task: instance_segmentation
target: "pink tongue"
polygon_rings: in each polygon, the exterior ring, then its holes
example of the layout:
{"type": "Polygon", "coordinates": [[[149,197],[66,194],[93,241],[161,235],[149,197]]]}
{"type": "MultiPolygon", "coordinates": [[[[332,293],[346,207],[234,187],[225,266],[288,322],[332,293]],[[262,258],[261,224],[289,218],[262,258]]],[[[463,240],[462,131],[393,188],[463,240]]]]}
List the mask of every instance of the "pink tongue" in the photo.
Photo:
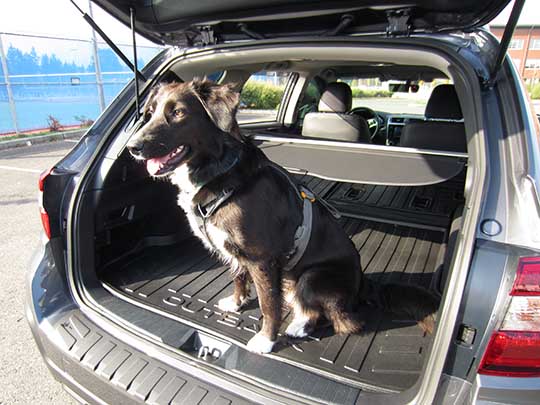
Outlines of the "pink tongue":
{"type": "Polygon", "coordinates": [[[147,171],[152,175],[154,175],[158,172],[160,168],[160,162],[156,159],[148,159],[146,163],[147,171]]]}
{"type": "Polygon", "coordinates": [[[170,156],[170,154],[167,155],[162,157],[149,159],[146,162],[147,171],[152,175],[155,175],[165,163],[169,160],[170,156]]]}

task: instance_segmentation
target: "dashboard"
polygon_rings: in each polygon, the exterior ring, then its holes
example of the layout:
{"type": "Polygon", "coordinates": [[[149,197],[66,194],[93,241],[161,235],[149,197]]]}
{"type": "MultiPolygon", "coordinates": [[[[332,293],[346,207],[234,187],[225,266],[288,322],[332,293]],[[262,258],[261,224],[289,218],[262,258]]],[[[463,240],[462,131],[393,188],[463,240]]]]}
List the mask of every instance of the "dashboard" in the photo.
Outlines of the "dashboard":
{"type": "MultiPolygon", "coordinates": [[[[394,146],[400,146],[400,141],[402,132],[405,125],[415,122],[425,122],[424,116],[417,114],[398,114],[381,111],[375,111],[365,107],[354,108],[352,113],[357,114],[366,119],[371,133],[371,144],[394,146]]],[[[298,132],[298,127],[292,127],[288,129],[282,126],[278,125],[271,127],[266,123],[251,123],[242,125],[242,129],[244,133],[249,135],[260,134],[261,124],[264,124],[264,128],[265,132],[273,136],[294,137],[302,138],[302,135],[298,132]]]]}
{"type": "Polygon", "coordinates": [[[409,123],[416,122],[420,122],[424,121],[424,117],[421,115],[405,114],[396,114],[380,111],[375,111],[365,107],[357,107],[352,110],[351,113],[360,115],[367,121],[371,134],[371,142],[375,144],[394,146],[399,146],[403,127],[409,123]]]}

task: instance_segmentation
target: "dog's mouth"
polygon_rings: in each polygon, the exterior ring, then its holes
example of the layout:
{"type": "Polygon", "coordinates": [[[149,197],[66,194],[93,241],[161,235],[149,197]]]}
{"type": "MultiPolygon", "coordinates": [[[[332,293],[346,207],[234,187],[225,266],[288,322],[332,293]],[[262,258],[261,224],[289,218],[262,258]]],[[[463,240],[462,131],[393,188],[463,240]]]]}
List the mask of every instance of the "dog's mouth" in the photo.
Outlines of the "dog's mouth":
{"type": "Polygon", "coordinates": [[[189,147],[185,145],[181,145],[171,152],[165,156],[148,159],[146,162],[147,171],[154,176],[160,176],[165,175],[171,172],[183,162],[189,153],[189,147]]]}

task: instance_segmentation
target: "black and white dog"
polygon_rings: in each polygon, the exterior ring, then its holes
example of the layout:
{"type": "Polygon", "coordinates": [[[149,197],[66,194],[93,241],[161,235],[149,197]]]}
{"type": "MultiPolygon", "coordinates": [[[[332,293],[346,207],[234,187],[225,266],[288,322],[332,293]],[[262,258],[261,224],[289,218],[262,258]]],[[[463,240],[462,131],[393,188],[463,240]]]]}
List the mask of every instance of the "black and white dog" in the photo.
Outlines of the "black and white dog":
{"type": "Polygon", "coordinates": [[[217,253],[223,261],[231,265],[235,288],[233,295],[220,300],[218,304],[223,311],[238,311],[249,299],[249,282],[254,282],[263,318],[261,330],[248,343],[247,348],[253,352],[266,353],[272,351],[281,322],[283,304],[293,309],[294,316],[285,333],[293,337],[304,337],[314,329],[318,321],[324,318],[332,324],[336,333],[357,333],[363,325],[356,311],[361,301],[374,300],[391,310],[413,316],[425,330],[433,329],[433,315],[438,307],[438,298],[423,289],[400,286],[382,286],[374,291],[364,283],[357,250],[325,205],[306,194],[296,186],[283,170],[268,160],[262,152],[240,133],[236,118],[239,96],[231,85],[218,85],[206,80],[196,80],[188,83],[176,83],[157,86],[150,94],[144,108],[143,124],[126,146],[135,158],[145,161],[149,173],[153,176],[166,176],[179,187],[178,204],[184,209],[193,231],[211,251],[217,253]],[[306,217],[305,198],[310,200],[310,239],[291,269],[290,262],[297,248],[295,238],[306,217]]]}

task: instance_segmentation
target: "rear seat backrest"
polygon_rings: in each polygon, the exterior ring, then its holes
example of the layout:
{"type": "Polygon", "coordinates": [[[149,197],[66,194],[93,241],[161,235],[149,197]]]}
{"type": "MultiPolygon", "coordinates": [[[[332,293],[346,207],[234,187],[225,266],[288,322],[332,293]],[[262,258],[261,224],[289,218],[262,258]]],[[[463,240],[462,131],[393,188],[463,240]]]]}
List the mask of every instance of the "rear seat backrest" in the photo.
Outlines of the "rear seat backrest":
{"type": "Polygon", "coordinates": [[[410,123],[405,126],[401,135],[400,146],[447,151],[460,152],[466,152],[467,150],[465,131],[463,122],[445,121],[437,121],[440,120],[459,120],[463,119],[462,112],[454,86],[445,84],[434,87],[426,108],[425,115],[426,121],[410,123]]]}
{"type": "Polygon", "coordinates": [[[319,112],[311,112],[306,115],[303,122],[302,133],[303,136],[310,137],[355,142],[368,143],[370,139],[369,127],[366,120],[358,115],[351,115],[347,113],[351,110],[352,100],[352,93],[350,87],[345,82],[335,82],[329,84],[321,96],[318,107],[319,112]]]}

